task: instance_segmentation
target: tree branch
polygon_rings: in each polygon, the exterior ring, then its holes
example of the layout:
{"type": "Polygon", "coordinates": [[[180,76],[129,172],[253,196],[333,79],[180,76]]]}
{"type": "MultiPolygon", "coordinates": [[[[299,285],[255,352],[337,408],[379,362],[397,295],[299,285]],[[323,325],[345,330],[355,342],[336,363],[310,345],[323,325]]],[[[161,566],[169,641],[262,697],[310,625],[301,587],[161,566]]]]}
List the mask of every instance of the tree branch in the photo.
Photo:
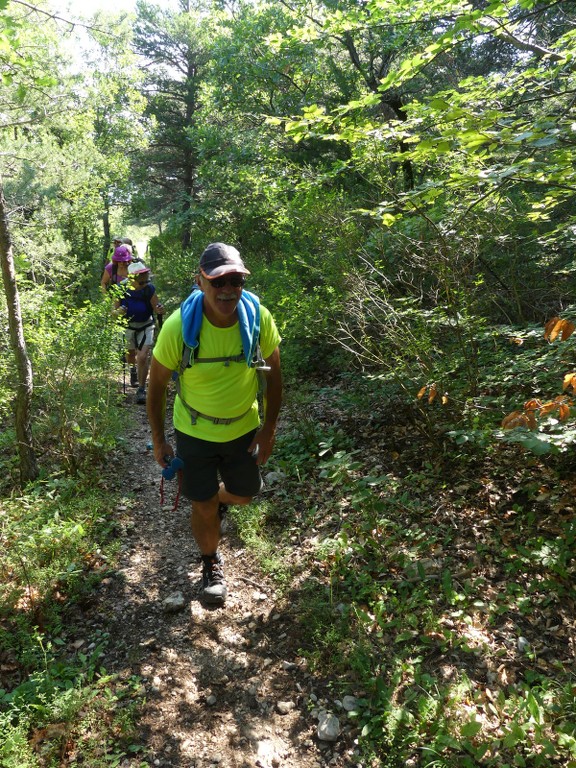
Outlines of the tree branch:
{"type": "Polygon", "coordinates": [[[12,3],[23,7],[43,15],[58,22],[62,22],[70,26],[71,31],[76,27],[80,27],[90,31],[94,31],[112,38],[114,34],[106,30],[96,26],[77,21],[71,21],[39,7],[28,3],[23,0],[12,0],[12,3]]]}

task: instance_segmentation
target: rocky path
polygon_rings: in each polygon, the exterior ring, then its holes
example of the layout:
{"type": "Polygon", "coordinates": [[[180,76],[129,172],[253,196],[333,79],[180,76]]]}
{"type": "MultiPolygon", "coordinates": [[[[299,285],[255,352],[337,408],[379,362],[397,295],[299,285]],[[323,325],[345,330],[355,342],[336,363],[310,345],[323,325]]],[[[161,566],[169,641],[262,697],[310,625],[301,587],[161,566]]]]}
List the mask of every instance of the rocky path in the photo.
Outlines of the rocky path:
{"type": "MultiPolygon", "coordinates": [[[[112,636],[102,666],[126,678],[136,675],[143,680],[147,697],[141,721],[141,743],[148,749],[147,764],[175,768],[260,768],[342,766],[359,765],[345,711],[347,703],[331,700],[326,685],[309,674],[304,659],[299,656],[298,621],[292,609],[254,567],[250,553],[243,548],[231,523],[221,545],[229,591],[225,608],[205,608],[198,600],[200,567],[198,554],[189,531],[189,508],[185,499],[173,510],[177,481],[165,483],[165,505],[160,507],[160,470],[147,446],[149,434],[144,407],[135,405],[132,391],[125,398],[128,415],[127,450],[116,452],[115,471],[126,478],[126,495],[134,495],[134,501],[118,509],[122,551],[117,572],[103,582],[98,601],[99,624],[112,636]],[[331,726],[341,733],[331,736],[331,726]]],[[[141,765],[141,759],[125,759],[122,768],[141,765]]]]}

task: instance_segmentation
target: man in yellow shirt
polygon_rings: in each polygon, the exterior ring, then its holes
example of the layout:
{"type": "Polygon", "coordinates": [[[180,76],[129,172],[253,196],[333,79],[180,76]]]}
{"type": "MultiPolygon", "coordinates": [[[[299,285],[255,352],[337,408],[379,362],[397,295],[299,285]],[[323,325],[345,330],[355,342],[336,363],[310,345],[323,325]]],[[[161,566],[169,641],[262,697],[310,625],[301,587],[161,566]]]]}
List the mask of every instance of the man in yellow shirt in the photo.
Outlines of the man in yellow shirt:
{"type": "Polygon", "coordinates": [[[192,534],[201,552],[203,564],[201,599],[210,604],[223,604],[228,595],[218,548],[220,537],[220,516],[229,504],[248,504],[261,487],[260,466],[265,464],[272,452],[282,393],[279,345],[280,337],[272,316],[255,295],[242,289],[249,273],[235,247],[221,243],[212,243],[203,252],[196,281],[198,287],[164,323],[154,348],[149,381],[147,407],[155,458],[163,468],[174,455],[173,447],[166,441],[164,428],[167,387],[174,371],[179,371],[173,415],[177,454],[182,460],[182,493],[192,501],[192,534]],[[257,396],[258,388],[258,368],[264,373],[266,388],[263,424],[259,418],[257,396]],[[189,357],[182,357],[187,347],[189,357]]]}

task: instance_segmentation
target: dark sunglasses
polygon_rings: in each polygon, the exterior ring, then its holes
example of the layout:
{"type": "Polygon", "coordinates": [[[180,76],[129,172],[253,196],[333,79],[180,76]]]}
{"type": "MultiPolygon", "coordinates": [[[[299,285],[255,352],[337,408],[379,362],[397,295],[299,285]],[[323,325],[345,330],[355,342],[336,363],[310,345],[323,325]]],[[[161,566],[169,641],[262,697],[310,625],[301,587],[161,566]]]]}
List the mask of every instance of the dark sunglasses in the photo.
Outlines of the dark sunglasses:
{"type": "Polygon", "coordinates": [[[209,280],[210,284],[217,289],[223,288],[228,284],[235,288],[243,287],[245,285],[246,279],[244,275],[233,275],[231,276],[225,276],[216,278],[209,280]]]}

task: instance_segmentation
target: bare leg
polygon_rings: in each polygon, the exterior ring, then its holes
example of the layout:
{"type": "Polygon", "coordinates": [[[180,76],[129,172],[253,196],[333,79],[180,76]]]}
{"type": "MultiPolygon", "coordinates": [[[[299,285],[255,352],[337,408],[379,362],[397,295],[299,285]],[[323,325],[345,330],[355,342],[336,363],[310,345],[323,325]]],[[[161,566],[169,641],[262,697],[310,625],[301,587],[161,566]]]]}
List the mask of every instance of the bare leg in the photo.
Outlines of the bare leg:
{"type": "Polygon", "coordinates": [[[250,503],[253,497],[247,497],[237,496],[232,494],[227,491],[223,483],[220,483],[220,487],[218,493],[218,502],[228,505],[245,505],[250,503]]]}
{"type": "Polygon", "coordinates": [[[136,353],[136,360],[138,372],[138,379],[140,387],[145,387],[147,382],[149,367],[149,355],[150,347],[146,345],[136,353]]]}
{"type": "Polygon", "coordinates": [[[219,496],[217,494],[210,499],[202,502],[192,501],[192,507],[191,526],[193,536],[200,550],[202,555],[211,555],[216,553],[220,539],[220,522],[218,516],[218,510],[219,496]]]}
{"type": "Polygon", "coordinates": [[[227,591],[221,559],[217,551],[220,538],[220,520],[218,514],[218,494],[215,494],[211,499],[201,502],[193,501],[191,521],[192,533],[202,555],[203,565],[201,599],[208,604],[221,605],[225,602],[227,591]]]}

